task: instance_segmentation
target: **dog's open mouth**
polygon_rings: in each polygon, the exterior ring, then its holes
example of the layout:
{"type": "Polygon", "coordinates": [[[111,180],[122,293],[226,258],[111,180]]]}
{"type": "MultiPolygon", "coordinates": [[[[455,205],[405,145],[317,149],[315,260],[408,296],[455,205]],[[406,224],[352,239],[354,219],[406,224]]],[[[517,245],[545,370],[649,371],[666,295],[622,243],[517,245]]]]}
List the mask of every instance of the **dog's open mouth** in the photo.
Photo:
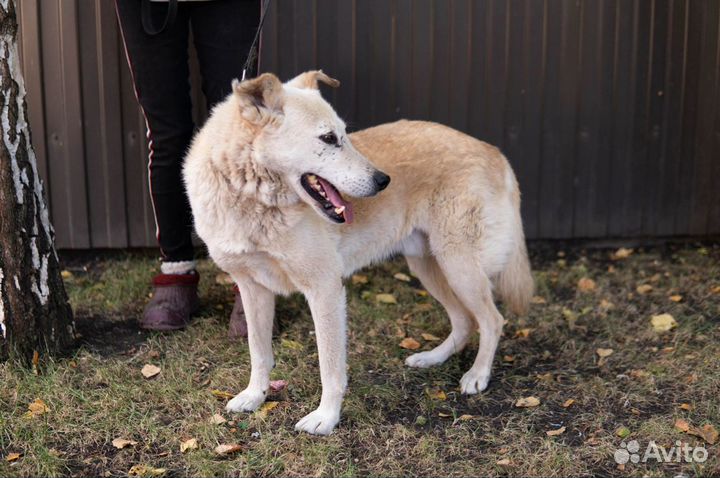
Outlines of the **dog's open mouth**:
{"type": "Polygon", "coordinates": [[[351,223],[353,219],[353,213],[352,206],[349,202],[345,201],[337,189],[331,183],[317,175],[310,173],[306,173],[301,176],[301,183],[312,199],[316,201],[327,216],[332,220],[338,223],[351,223]]]}

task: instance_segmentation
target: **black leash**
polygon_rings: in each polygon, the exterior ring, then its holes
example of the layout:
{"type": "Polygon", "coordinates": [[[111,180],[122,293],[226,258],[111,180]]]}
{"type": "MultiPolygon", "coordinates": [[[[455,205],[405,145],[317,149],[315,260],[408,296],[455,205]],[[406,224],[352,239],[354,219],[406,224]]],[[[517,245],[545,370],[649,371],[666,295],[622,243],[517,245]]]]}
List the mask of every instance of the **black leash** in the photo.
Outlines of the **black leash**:
{"type": "Polygon", "coordinates": [[[243,66],[241,82],[246,79],[246,73],[253,63],[257,57],[257,49],[258,43],[264,23],[270,2],[270,0],[265,0],[263,6],[259,24],[254,38],[249,51],[247,59],[243,66]]]}

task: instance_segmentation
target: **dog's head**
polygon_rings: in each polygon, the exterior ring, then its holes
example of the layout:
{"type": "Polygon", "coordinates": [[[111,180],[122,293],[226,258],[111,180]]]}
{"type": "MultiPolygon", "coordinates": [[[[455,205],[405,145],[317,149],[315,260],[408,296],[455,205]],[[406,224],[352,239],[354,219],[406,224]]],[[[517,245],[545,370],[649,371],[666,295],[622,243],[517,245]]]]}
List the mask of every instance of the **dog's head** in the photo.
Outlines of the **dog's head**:
{"type": "Polygon", "coordinates": [[[342,196],[359,197],[373,196],[388,186],[390,178],[371,164],[369,160],[354,148],[348,137],[345,124],[319,93],[318,81],[334,87],[339,86],[339,82],[320,71],[308,71],[284,84],[274,75],[266,73],[254,79],[233,84],[234,93],[239,99],[242,117],[250,123],[255,130],[253,145],[255,160],[262,166],[283,176],[303,201],[311,205],[318,213],[336,223],[353,222],[352,205],[342,196]]]}

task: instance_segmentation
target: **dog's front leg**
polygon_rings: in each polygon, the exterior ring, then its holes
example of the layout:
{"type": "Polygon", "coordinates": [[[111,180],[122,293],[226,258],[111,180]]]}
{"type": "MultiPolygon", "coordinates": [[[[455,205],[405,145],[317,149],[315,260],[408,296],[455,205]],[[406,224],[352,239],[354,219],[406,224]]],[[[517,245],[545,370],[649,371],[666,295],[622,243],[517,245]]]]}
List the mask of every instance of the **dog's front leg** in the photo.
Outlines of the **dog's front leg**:
{"type": "Polygon", "coordinates": [[[313,434],[326,435],[330,434],[339,421],[342,402],[347,384],[346,357],[346,303],[345,290],[339,277],[336,281],[320,284],[305,293],[312,315],[314,323],[317,343],[322,387],[322,394],[319,407],[314,411],[303,418],[296,424],[295,429],[313,434]]]}
{"type": "Polygon", "coordinates": [[[247,278],[235,278],[240,291],[248,327],[248,339],[251,361],[251,371],[250,380],[247,388],[228,402],[226,409],[231,412],[252,411],[256,409],[265,401],[269,387],[270,372],[274,366],[274,361],[272,349],[272,334],[275,304],[275,296],[271,291],[247,278]]]}

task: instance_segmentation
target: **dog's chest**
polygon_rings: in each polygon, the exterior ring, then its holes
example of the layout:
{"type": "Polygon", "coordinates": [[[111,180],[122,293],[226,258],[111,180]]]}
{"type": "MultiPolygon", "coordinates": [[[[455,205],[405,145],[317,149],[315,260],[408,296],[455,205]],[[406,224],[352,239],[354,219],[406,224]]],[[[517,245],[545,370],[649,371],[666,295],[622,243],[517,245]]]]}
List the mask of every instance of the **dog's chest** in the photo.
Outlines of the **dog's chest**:
{"type": "Polygon", "coordinates": [[[296,287],[292,282],[277,260],[265,253],[259,252],[252,253],[234,254],[220,253],[216,255],[211,252],[211,255],[218,266],[227,272],[232,276],[240,274],[251,277],[252,280],[277,294],[286,295],[296,291],[296,287]]]}

